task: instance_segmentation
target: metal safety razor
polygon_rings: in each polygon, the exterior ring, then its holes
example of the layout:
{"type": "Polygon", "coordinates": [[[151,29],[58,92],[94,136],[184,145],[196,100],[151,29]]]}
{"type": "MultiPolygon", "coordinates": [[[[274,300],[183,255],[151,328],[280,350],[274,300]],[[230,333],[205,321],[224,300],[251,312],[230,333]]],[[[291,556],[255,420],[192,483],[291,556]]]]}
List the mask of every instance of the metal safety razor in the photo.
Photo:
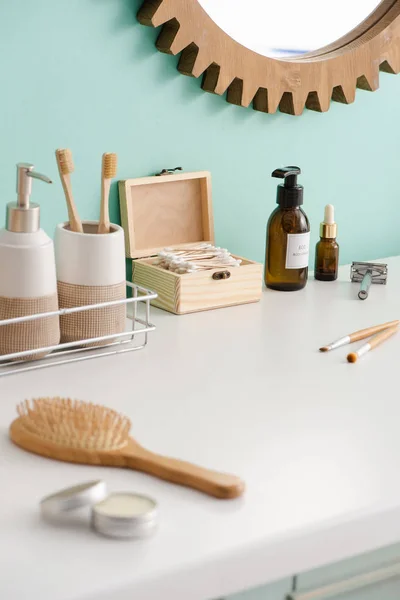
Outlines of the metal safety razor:
{"type": "Polygon", "coordinates": [[[362,301],[368,298],[369,290],[371,284],[382,284],[386,286],[388,270],[387,264],[371,263],[357,262],[353,262],[351,266],[351,271],[350,276],[352,282],[361,282],[360,288],[358,296],[362,301]]]}

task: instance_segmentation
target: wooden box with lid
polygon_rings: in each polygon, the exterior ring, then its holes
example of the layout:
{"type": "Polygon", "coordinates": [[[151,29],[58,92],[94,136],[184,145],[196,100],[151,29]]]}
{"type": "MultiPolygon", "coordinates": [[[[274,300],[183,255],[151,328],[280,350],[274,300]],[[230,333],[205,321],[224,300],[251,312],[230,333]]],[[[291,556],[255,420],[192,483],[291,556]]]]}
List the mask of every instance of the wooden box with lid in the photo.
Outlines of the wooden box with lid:
{"type": "Polygon", "coordinates": [[[262,264],[240,257],[243,263],[238,267],[217,269],[181,274],[169,271],[154,264],[156,255],[166,247],[185,248],[204,242],[214,243],[214,230],[211,187],[211,177],[209,172],[192,172],[194,173],[172,174],[119,181],[119,187],[122,225],[125,231],[126,253],[127,257],[132,259],[133,282],[156,292],[159,297],[152,302],[155,306],[176,314],[183,314],[253,302],[260,300],[262,291],[262,264]]]}

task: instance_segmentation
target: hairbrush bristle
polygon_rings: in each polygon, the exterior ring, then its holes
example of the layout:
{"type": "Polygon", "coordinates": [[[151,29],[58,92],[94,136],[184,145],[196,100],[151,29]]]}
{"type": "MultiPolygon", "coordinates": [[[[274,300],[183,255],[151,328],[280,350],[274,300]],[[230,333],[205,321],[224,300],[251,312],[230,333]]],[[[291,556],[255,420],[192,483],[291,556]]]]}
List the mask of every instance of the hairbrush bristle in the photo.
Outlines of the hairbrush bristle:
{"type": "Polygon", "coordinates": [[[72,173],[74,170],[74,166],[71,149],[56,149],[56,157],[59,168],[61,173],[65,175],[72,173]]]}
{"type": "Polygon", "coordinates": [[[130,425],[129,419],[113,410],[106,407],[81,401],[56,397],[34,399],[30,402],[27,400],[18,406],[17,410],[23,426],[29,433],[38,436],[41,440],[51,442],[60,446],[66,447],[101,451],[116,450],[125,446],[128,440],[130,425]]]}
{"type": "Polygon", "coordinates": [[[104,153],[102,159],[102,174],[103,178],[107,179],[111,179],[116,177],[117,171],[117,155],[114,153],[104,153]]]}
{"type": "Polygon", "coordinates": [[[358,357],[356,353],[350,353],[349,355],[348,353],[347,359],[349,363],[355,363],[357,361],[358,357]]]}
{"type": "Polygon", "coordinates": [[[329,351],[329,347],[326,346],[324,347],[319,348],[320,352],[327,352],[329,351]]]}

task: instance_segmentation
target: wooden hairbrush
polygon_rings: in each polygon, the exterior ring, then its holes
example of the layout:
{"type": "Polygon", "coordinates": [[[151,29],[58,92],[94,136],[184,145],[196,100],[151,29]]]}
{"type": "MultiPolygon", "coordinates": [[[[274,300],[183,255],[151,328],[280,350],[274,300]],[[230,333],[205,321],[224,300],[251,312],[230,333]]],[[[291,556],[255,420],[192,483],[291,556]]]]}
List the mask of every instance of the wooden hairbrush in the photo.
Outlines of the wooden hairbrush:
{"type": "Polygon", "coordinates": [[[195,489],[217,498],[228,499],[240,496],[244,491],[244,482],[236,476],[212,471],[183,461],[154,454],[137,443],[129,434],[131,424],[128,418],[109,408],[81,401],[61,398],[36,399],[22,403],[16,408],[19,416],[10,426],[10,438],[18,446],[30,452],[61,461],[94,465],[124,467],[144,472],[168,481],[195,489]]]}

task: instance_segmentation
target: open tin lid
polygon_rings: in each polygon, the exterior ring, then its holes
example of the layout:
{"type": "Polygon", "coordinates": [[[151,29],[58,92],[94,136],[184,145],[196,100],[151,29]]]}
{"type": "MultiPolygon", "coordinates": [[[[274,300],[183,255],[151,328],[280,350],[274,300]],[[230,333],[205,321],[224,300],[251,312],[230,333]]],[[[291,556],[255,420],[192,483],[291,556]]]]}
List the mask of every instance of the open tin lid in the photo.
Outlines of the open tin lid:
{"type": "Polygon", "coordinates": [[[130,258],[141,258],[153,256],[166,247],[178,247],[205,242],[215,243],[211,187],[211,176],[209,172],[191,172],[193,173],[172,174],[119,181],[119,187],[122,225],[125,232],[126,256],[130,258]]]}
{"type": "Polygon", "coordinates": [[[107,497],[107,490],[106,483],[102,480],[97,480],[83,483],[69,488],[64,489],[56,493],[42,499],[40,503],[40,507],[43,517],[48,518],[59,516],[60,514],[86,506],[92,506],[103,500],[107,497]]]}

